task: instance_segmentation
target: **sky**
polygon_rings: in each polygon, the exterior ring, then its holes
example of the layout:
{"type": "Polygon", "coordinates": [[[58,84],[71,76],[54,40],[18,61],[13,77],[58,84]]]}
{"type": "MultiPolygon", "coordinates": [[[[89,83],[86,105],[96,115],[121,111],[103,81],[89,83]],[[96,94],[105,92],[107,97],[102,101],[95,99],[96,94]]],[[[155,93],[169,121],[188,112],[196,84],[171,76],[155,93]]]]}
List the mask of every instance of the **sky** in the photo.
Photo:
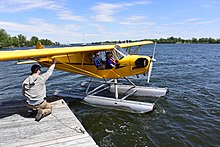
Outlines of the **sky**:
{"type": "Polygon", "coordinates": [[[72,43],[78,43],[82,42],[86,43],[104,41],[133,40],[167,38],[172,36],[175,37],[180,37],[184,39],[199,38],[205,37],[220,38],[220,0],[138,0],[106,0],[104,1],[98,0],[20,0],[0,0],[0,28],[6,30],[6,32],[12,36],[16,36],[20,34],[26,36],[28,40],[33,36],[36,36],[40,39],[49,39],[53,41],[67,44],[72,43]]]}

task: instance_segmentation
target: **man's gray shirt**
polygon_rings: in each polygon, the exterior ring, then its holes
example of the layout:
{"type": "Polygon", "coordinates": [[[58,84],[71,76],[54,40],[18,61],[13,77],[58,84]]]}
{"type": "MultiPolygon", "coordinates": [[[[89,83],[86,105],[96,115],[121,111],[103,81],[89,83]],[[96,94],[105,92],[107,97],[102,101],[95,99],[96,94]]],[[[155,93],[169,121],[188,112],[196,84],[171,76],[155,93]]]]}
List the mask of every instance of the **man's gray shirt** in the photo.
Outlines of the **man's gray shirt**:
{"type": "Polygon", "coordinates": [[[48,79],[52,74],[55,67],[55,64],[52,64],[46,73],[39,75],[35,74],[31,75],[24,80],[22,84],[22,92],[25,97],[27,97],[27,103],[31,105],[37,105],[43,102],[45,97],[46,97],[46,82],[48,79]]]}

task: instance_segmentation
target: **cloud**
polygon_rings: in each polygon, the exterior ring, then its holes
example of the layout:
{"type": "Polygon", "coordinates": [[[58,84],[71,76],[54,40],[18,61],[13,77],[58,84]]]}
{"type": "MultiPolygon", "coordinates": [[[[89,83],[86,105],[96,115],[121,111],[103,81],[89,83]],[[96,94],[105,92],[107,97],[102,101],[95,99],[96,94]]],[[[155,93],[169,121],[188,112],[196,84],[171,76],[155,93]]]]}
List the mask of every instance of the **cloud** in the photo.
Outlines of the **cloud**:
{"type": "Polygon", "coordinates": [[[113,16],[123,10],[133,6],[138,5],[148,4],[148,1],[137,1],[139,2],[123,3],[97,3],[94,7],[93,5],[92,10],[96,13],[95,17],[94,17],[96,21],[101,22],[113,22],[117,20],[116,16],[113,16]]]}
{"type": "Polygon", "coordinates": [[[83,16],[73,15],[71,11],[71,10],[64,6],[63,6],[61,2],[52,0],[40,0],[36,1],[30,0],[9,0],[5,1],[0,1],[0,12],[13,13],[21,12],[31,10],[41,10],[39,9],[55,11],[58,17],[58,19],[64,20],[79,21],[85,21],[85,18],[81,17],[83,16]]]}
{"type": "Polygon", "coordinates": [[[190,19],[186,19],[181,22],[183,23],[193,23],[201,20],[201,18],[188,18],[190,19]]]}
{"type": "Polygon", "coordinates": [[[206,20],[202,18],[189,18],[187,19],[181,20],[178,22],[171,23],[167,24],[161,24],[161,26],[169,26],[184,25],[194,25],[209,24],[216,23],[219,19],[206,20]]]}
{"type": "Polygon", "coordinates": [[[180,23],[185,24],[197,24],[195,25],[202,24],[209,24],[214,23],[218,20],[217,19],[209,20],[205,20],[201,18],[191,18],[184,20],[180,23]]]}
{"type": "Polygon", "coordinates": [[[42,8],[43,9],[56,9],[60,8],[58,4],[57,6],[57,3],[53,1],[49,0],[44,0],[46,1],[42,0],[35,1],[27,0],[8,0],[6,1],[0,1],[0,3],[1,7],[0,12],[8,12],[13,13],[23,11],[29,10],[42,8]]]}
{"type": "Polygon", "coordinates": [[[66,10],[65,10],[61,11],[61,12],[57,14],[59,19],[64,20],[81,21],[85,21],[86,19],[84,17],[80,16],[73,15],[70,11],[66,10]]]}
{"type": "Polygon", "coordinates": [[[133,26],[142,25],[154,25],[155,23],[154,22],[150,22],[148,21],[146,16],[140,16],[136,15],[138,16],[132,16],[128,18],[127,18],[123,21],[120,22],[120,24],[133,26]]]}
{"type": "Polygon", "coordinates": [[[74,41],[75,38],[76,42],[78,40],[80,41],[82,39],[78,39],[78,36],[79,36],[83,33],[79,33],[77,32],[81,27],[80,25],[70,24],[62,25],[58,25],[45,22],[43,19],[33,18],[35,19],[32,19],[25,24],[12,22],[2,21],[0,21],[0,26],[6,30],[9,34],[13,34],[9,32],[13,32],[14,35],[22,34],[26,36],[29,37],[36,35],[40,38],[45,38],[52,39],[52,41],[65,42],[67,42],[69,36],[70,37],[71,36],[74,41]],[[15,34],[16,31],[19,34],[15,34]],[[31,34],[31,36],[29,36],[27,35],[31,34]]]}
{"type": "MultiPolygon", "coordinates": [[[[14,35],[22,34],[30,38],[33,36],[36,36],[40,38],[40,39],[45,38],[49,39],[55,42],[56,41],[63,43],[82,42],[83,40],[82,26],[73,24],[59,25],[48,23],[45,20],[37,18],[33,18],[28,21],[28,22],[24,24],[20,23],[8,22],[0,21],[0,26],[2,26],[10,35],[12,31],[14,35]]],[[[137,31],[137,29],[131,29],[124,31],[120,31],[110,30],[106,29],[103,25],[97,24],[90,24],[91,29],[95,29],[93,33],[85,33],[85,41],[89,42],[96,41],[118,40],[134,39],[143,38],[147,35],[145,33],[147,29],[146,28],[144,32],[140,27],[137,31]]]]}
{"type": "Polygon", "coordinates": [[[0,21],[0,26],[6,30],[9,31],[7,30],[16,31],[20,30],[20,32],[34,32],[34,27],[27,25],[22,24],[13,22],[8,22],[0,21]]]}
{"type": "Polygon", "coordinates": [[[93,29],[94,27],[96,31],[100,33],[105,33],[106,31],[105,27],[103,25],[97,24],[90,24],[90,25],[93,29]]]}
{"type": "Polygon", "coordinates": [[[96,16],[95,17],[96,21],[105,22],[111,22],[115,21],[115,17],[114,19],[113,15],[116,14],[120,9],[121,8],[123,7],[117,4],[101,3],[99,3],[99,4],[93,7],[92,10],[94,10],[96,12],[96,16]]]}

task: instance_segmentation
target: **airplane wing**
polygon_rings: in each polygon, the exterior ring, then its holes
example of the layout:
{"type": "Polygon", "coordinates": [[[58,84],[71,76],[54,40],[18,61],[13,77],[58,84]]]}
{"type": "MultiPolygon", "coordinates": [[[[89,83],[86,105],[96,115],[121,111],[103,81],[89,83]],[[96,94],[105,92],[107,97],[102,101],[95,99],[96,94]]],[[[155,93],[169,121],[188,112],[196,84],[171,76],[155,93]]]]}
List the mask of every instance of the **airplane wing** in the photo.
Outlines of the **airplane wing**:
{"type": "MultiPolygon", "coordinates": [[[[118,45],[122,48],[135,46],[139,46],[149,44],[153,44],[153,42],[151,41],[141,41],[139,42],[128,43],[116,44],[118,45]]],[[[115,45],[114,44],[114,46],[115,46],[115,45]]]]}
{"type": "MultiPolygon", "coordinates": [[[[99,46],[94,46],[76,47],[71,47],[57,48],[53,48],[35,49],[23,50],[5,51],[0,51],[0,61],[10,60],[23,59],[28,59],[42,57],[49,57],[59,55],[63,55],[72,53],[83,52],[94,52],[105,51],[109,50],[110,51],[114,49],[115,45],[103,45],[99,46]]],[[[145,45],[146,44],[151,44],[154,42],[150,41],[143,41],[139,42],[128,43],[116,44],[123,48],[128,47],[145,45]]]]}

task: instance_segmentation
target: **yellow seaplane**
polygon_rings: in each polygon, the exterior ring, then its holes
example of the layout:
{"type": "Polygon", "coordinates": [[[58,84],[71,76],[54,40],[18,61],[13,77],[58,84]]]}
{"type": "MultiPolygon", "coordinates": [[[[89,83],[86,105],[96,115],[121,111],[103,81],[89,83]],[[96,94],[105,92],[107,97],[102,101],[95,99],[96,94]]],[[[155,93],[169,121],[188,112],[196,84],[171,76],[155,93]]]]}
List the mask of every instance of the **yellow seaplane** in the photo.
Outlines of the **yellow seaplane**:
{"type": "MultiPolygon", "coordinates": [[[[85,92],[85,96],[82,97],[83,101],[91,105],[111,108],[123,110],[138,113],[143,113],[148,112],[153,110],[155,103],[141,102],[140,101],[128,100],[129,96],[158,97],[164,96],[167,93],[168,89],[166,88],[148,87],[140,86],[135,85],[130,79],[126,77],[142,74],[148,73],[148,77],[147,81],[149,83],[153,64],[155,60],[154,56],[156,47],[156,43],[154,47],[152,56],[134,55],[141,46],[154,43],[151,41],[139,41],[141,42],[124,43],[113,45],[85,46],[70,47],[56,48],[46,48],[38,42],[35,49],[22,50],[6,51],[0,51],[0,61],[11,60],[19,60],[18,64],[33,63],[38,62],[42,66],[49,67],[52,63],[52,57],[57,59],[56,69],[73,73],[80,74],[91,77],[90,81],[86,83],[82,83],[82,86],[87,86],[85,92]],[[97,52],[103,54],[107,54],[110,52],[112,57],[110,57],[116,61],[114,66],[107,68],[107,59],[102,61],[103,68],[98,68],[94,63],[94,57],[97,52]],[[100,96],[101,92],[105,91],[114,93],[112,97],[100,96]],[[117,80],[121,78],[126,79],[128,84],[119,83],[117,80]],[[93,78],[104,79],[94,81],[93,78]]],[[[71,97],[71,95],[68,95],[60,92],[55,92],[55,95],[66,96],[71,97]]]]}

